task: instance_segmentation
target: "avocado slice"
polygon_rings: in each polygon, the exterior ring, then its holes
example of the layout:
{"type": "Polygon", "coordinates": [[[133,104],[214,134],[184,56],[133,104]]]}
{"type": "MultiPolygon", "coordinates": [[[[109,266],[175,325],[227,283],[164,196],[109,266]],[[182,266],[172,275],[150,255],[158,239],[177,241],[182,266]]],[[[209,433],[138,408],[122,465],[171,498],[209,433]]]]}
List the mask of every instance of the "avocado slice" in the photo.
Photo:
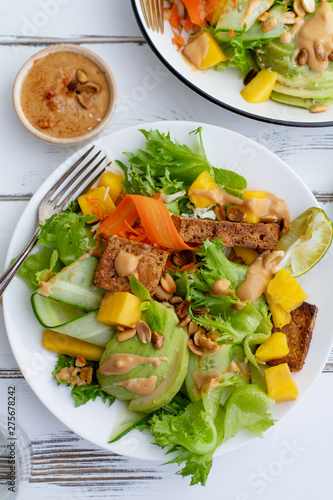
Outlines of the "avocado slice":
{"type": "MultiPolygon", "coordinates": [[[[299,65],[293,58],[296,48],[296,36],[288,43],[281,43],[278,37],[272,40],[260,47],[254,48],[257,63],[261,69],[269,69],[278,73],[277,82],[271,97],[272,99],[282,103],[309,109],[315,104],[329,104],[333,102],[333,62],[330,60],[326,70],[322,72],[313,71],[307,64],[303,65],[299,65]]],[[[305,20],[309,19],[311,15],[307,13],[305,20]]]]}
{"type": "Polygon", "coordinates": [[[188,397],[193,403],[201,399],[201,394],[197,391],[196,391],[194,379],[194,373],[198,372],[202,375],[216,371],[222,374],[226,371],[230,363],[230,352],[233,344],[223,346],[218,352],[210,353],[207,351],[206,355],[200,359],[199,357],[191,352],[189,362],[187,374],[185,381],[185,385],[188,397]]]}
{"type": "Polygon", "coordinates": [[[127,341],[119,342],[116,335],[109,342],[100,362],[100,366],[113,354],[119,353],[136,355],[145,358],[155,359],[162,358],[158,367],[152,362],[143,363],[136,366],[127,373],[114,375],[105,375],[97,373],[98,381],[102,390],[122,400],[139,400],[134,411],[146,412],[151,411],[151,407],[157,408],[170,401],[174,395],[180,388],[186,375],[188,360],[187,344],[188,336],[185,329],[176,327],[179,321],[174,311],[160,303],[153,301],[149,309],[143,313],[142,319],[150,326],[152,331],[156,331],[164,336],[164,344],[160,350],[155,350],[151,342],[144,345],[136,335],[127,341]],[[130,391],[124,386],[114,384],[136,378],[148,378],[152,376],[158,377],[154,391],[147,396],[140,396],[130,391]],[[163,384],[160,390],[162,403],[156,402],[155,391],[163,384]],[[142,408],[139,404],[142,399],[142,408]]]}
{"type": "Polygon", "coordinates": [[[187,346],[188,336],[186,332],[177,348],[177,353],[172,368],[167,376],[151,394],[137,398],[131,400],[128,407],[130,410],[138,412],[149,412],[154,411],[170,402],[180,389],[186,376],[189,358],[189,350],[187,346]]]}
{"type": "Polygon", "coordinates": [[[315,102],[311,99],[306,99],[298,97],[290,96],[285,94],[281,94],[277,92],[273,91],[271,95],[271,99],[274,100],[283,104],[300,107],[307,109],[311,109],[311,107],[315,104],[319,104],[319,102],[315,102]]]}

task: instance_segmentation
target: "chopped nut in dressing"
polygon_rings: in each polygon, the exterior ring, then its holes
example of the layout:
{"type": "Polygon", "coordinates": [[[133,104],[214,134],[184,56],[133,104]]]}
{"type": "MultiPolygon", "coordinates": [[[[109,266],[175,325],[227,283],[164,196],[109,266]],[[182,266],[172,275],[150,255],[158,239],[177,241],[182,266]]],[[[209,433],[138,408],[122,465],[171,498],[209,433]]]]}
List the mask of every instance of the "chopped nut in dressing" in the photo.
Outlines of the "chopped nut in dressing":
{"type": "Polygon", "coordinates": [[[20,103],[24,114],[29,122],[37,129],[42,129],[44,134],[52,137],[63,138],[70,138],[82,135],[96,127],[105,116],[109,106],[110,98],[110,89],[106,76],[97,64],[82,54],[66,50],[52,52],[36,60],[24,79],[21,90],[20,103]]]}
{"type": "Polygon", "coordinates": [[[106,361],[99,366],[98,372],[104,375],[119,375],[127,373],[135,367],[139,365],[151,363],[157,368],[162,362],[168,362],[168,358],[164,356],[156,357],[144,357],[137,355],[131,354],[127,354],[115,353],[110,356],[106,361]]]}

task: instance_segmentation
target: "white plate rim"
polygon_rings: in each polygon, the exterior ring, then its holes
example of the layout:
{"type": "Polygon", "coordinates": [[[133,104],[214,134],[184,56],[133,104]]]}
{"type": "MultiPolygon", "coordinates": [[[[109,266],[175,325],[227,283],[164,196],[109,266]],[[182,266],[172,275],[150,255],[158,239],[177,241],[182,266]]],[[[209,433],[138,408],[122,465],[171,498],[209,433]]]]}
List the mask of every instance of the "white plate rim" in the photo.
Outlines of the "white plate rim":
{"type": "MultiPolygon", "coordinates": [[[[247,111],[234,106],[216,98],[212,95],[206,92],[199,86],[192,82],[173,66],[163,55],[151,38],[151,33],[143,21],[140,0],[131,0],[133,12],[140,30],[142,33],[149,47],[164,66],[178,79],[186,86],[197,94],[218,106],[241,116],[253,119],[257,121],[283,126],[287,126],[299,128],[314,128],[329,127],[333,126],[333,120],[321,121],[302,121],[271,118],[247,111]]],[[[292,106],[282,105],[284,107],[293,108],[296,110],[300,108],[292,106]]],[[[320,112],[316,117],[316,118],[320,117],[320,112]]]]}
{"type": "MultiPolygon", "coordinates": [[[[6,267],[15,253],[24,246],[24,241],[20,244],[20,237],[22,240],[22,231],[27,215],[31,215],[47,190],[80,155],[90,146],[110,139],[116,141],[117,135],[125,134],[129,137],[141,128],[156,128],[163,131],[170,130],[172,137],[177,138],[177,129],[186,129],[186,133],[200,126],[204,127],[202,132],[207,134],[207,139],[212,133],[223,134],[233,138],[238,141],[243,140],[245,145],[253,148],[281,169],[281,172],[288,173],[290,182],[300,186],[308,204],[312,202],[309,206],[318,206],[317,202],[309,189],[299,177],[280,159],[274,154],[254,141],[235,132],[213,125],[195,122],[179,121],[160,121],[162,122],[143,123],[112,133],[84,147],[65,161],[46,179],[33,196],[22,214],[11,239],[6,258],[6,267]]],[[[83,429],[70,419],[61,415],[61,406],[58,401],[56,406],[40,389],[38,383],[23,369],[23,374],[31,388],[42,402],[57,418],[74,432],[91,442],[109,451],[131,457],[162,461],[165,460],[164,452],[157,447],[149,444],[149,434],[141,434],[135,431],[117,443],[110,445],[106,440],[96,439],[89,430],[83,429]],[[144,454],[140,451],[144,446],[144,454]]],[[[312,351],[310,346],[311,359],[315,353],[317,364],[315,372],[307,376],[304,391],[302,386],[298,400],[291,405],[287,403],[281,403],[273,408],[273,418],[280,421],[292,411],[309,391],[319,376],[324,366],[333,340],[333,334],[327,335],[326,344],[318,347],[318,337],[312,351]]],[[[17,335],[12,319],[13,307],[11,300],[15,299],[19,283],[24,286],[26,291],[26,285],[16,276],[3,295],[3,305],[5,324],[10,344],[18,364],[22,368],[27,360],[23,357],[28,355],[14,342],[17,335]]],[[[256,438],[248,432],[242,432],[234,438],[225,443],[217,450],[216,455],[223,454],[236,449],[256,438]]],[[[105,408],[102,402],[91,402],[86,405],[75,410],[84,421],[86,408],[89,412],[93,404],[92,412],[105,408]]],[[[58,395],[65,398],[67,403],[69,391],[66,387],[57,388],[50,374],[50,366],[46,366],[49,377],[48,383],[52,381],[58,395]]],[[[332,301],[333,292],[328,288],[322,292],[328,301],[332,301]]],[[[294,374],[298,384],[302,379],[302,375],[294,374]]],[[[37,320],[33,328],[37,330],[38,326],[37,320]]],[[[310,363],[303,370],[308,372],[310,363]]],[[[323,260],[327,261],[329,257],[325,256],[323,260]]],[[[55,356],[50,360],[54,363],[55,356]]],[[[206,151],[209,157],[209,151],[206,147],[206,151]]],[[[319,329],[316,323],[315,331],[319,329]]],[[[109,434],[112,427],[110,422],[109,434]]],[[[70,398],[73,409],[74,404],[70,398]]],[[[125,150],[131,150],[131,146],[125,150]]],[[[310,271],[311,272],[314,277],[314,271],[310,271]]],[[[204,144],[207,144],[204,137],[204,144]]]]}

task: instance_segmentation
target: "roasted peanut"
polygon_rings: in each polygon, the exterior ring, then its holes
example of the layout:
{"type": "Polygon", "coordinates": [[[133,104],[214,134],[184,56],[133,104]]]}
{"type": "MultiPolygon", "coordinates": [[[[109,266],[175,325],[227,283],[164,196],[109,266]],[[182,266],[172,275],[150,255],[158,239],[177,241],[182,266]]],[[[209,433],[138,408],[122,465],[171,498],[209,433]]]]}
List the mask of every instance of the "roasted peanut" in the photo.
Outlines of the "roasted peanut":
{"type": "Polygon", "coordinates": [[[273,17],[272,17],[268,19],[263,23],[262,28],[263,31],[266,32],[270,31],[272,29],[277,26],[278,22],[277,18],[273,17]]]}
{"type": "Polygon", "coordinates": [[[155,298],[160,301],[169,301],[172,296],[172,294],[168,293],[163,289],[161,285],[157,285],[156,289],[155,290],[155,298]]]}
{"type": "Polygon", "coordinates": [[[175,282],[170,274],[166,273],[164,273],[161,278],[160,281],[160,283],[165,292],[172,294],[174,294],[176,291],[176,287],[177,289],[175,282]]]}
{"type": "Polygon", "coordinates": [[[157,350],[163,349],[162,348],[164,344],[164,335],[157,333],[159,332],[153,331],[152,336],[152,341],[153,347],[157,350]]]}
{"type": "Polygon", "coordinates": [[[136,328],[129,328],[122,331],[117,334],[117,338],[119,342],[125,341],[130,339],[134,337],[136,333],[136,328]]]}
{"type": "Polygon", "coordinates": [[[138,336],[142,343],[146,344],[151,341],[152,335],[151,330],[148,324],[141,320],[137,323],[136,331],[138,336]]]}

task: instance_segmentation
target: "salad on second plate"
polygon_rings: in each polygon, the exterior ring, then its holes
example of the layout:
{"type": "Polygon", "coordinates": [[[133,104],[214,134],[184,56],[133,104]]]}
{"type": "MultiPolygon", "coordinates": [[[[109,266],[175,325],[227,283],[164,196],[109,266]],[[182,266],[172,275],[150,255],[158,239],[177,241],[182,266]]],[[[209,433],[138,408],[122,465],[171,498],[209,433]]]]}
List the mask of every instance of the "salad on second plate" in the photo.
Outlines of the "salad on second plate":
{"type": "Polygon", "coordinates": [[[325,111],[333,100],[333,22],[332,3],[325,0],[174,0],[165,3],[165,17],[169,20],[174,36],[172,40],[189,63],[198,70],[206,70],[210,68],[222,71],[229,67],[236,67],[241,71],[245,86],[240,93],[248,103],[259,103],[271,99],[286,104],[308,109],[314,113],[325,111]]]}
{"type": "Polygon", "coordinates": [[[170,452],[175,452],[171,461],[182,465],[181,476],[191,476],[191,484],[206,483],[215,450],[245,428],[260,437],[274,422],[269,410],[276,403],[296,400],[298,391],[292,372],[302,370],[309,347],[318,307],[307,302],[311,290],[303,290],[295,278],[314,266],[326,252],[332,240],[332,224],[320,208],[310,208],[291,222],[287,203],[270,192],[248,190],[245,178],[234,172],[212,166],[206,157],[199,128],[194,132],[198,137],[199,154],[157,130],[141,130],[146,140],[146,149],[126,154],[128,163],[118,161],[107,168],[96,184],[72,203],[66,212],[50,217],[41,228],[38,251],[27,259],[19,273],[34,291],[31,297],[33,311],[44,330],[43,343],[45,348],[60,355],[53,373],[57,383],[69,385],[77,407],[98,397],[111,405],[116,399],[122,407],[122,418],[110,431],[110,443],[120,439],[133,429],[149,430],[155,443],[170,452]]]}

